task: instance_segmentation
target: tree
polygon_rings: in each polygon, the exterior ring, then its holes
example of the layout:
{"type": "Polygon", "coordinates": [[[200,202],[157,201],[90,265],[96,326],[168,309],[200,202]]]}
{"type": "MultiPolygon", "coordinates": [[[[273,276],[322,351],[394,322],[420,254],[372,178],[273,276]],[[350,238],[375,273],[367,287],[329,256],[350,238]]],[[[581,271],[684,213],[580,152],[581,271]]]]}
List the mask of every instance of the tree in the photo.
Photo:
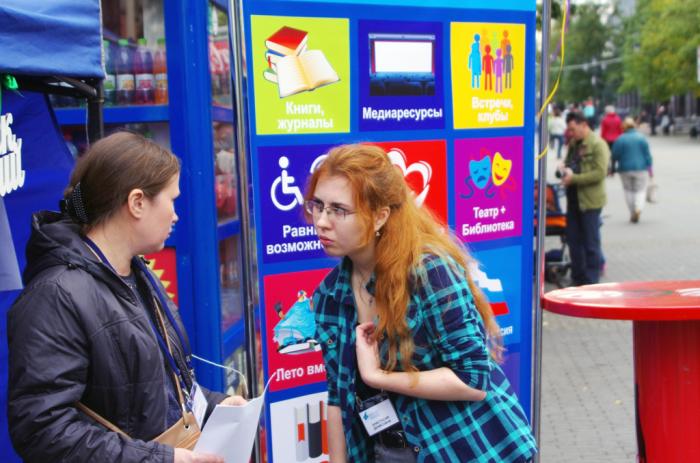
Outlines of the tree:
{"type": "Polygon", "coordinates": [[[696,72],[696,50],[700,43],[700,0],[638,0],[636,13],[625,23],[623,91],[638,90],[644,101],[663,101],[673,96],[691,91],[700,92],[696,72]]]}
{"type": "MultiPolygon", "coordinates": [[[[557,101],[582,101],[590,96],[604,102],[612,101],[622,79],[618,64],[613,63],[605,64],[608,60],[616,58],[619,32],[617,25],[609,19],[615,16],[608,14],[608,6],[592,4],[582,4],[577,7],[576,14],[570,20],[569,29],[565,38],[566,46],[564,69],[557,101]]],[[[551,48],[556,49],[559,38],[559,31],[553,34],[553,41],[551,48]]],[[[556,73],[558,66],[555,62],[552,67],[552,74],[556,73]]]]}

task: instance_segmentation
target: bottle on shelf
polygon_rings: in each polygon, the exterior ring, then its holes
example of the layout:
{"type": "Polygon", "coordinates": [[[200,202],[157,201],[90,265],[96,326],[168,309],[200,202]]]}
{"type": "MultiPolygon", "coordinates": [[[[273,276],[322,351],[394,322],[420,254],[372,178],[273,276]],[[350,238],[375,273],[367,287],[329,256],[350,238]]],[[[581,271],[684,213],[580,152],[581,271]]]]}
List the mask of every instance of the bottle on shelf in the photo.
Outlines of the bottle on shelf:
{"type": "Polygon", "coordinates": [[[133,66],[132,51],[129,45],[128,39],[119,39],[117,53],[115,61],[116,81],[116,97],[118,105],[129,105],[134,103],[134,93],[135,83],[133,71],[133,66]]]}
{"type": "Polygon", "coordinates": [[[157,41],[157,47],[154,54],[153,61],[153,71],[155,79],[155,104],[168,104],[168,92],[167,69],[165,43],[165,39],[160,37],[157,41]]]}
{"type": "Polygon", "coordinates": [[[135,90],[135,104],[152,104],[155,102],[154,87],[153,61],[151,53],[147,46],[147,42],[145,38],[139,38],[137,42],[137,47],[134,56],[135,90]]]}
{"type": "Polygon", "coordinates": [[[216,46],[215,46],[211,36],[209,38],[209,56],[210,72],[212,95],[215,98],[221,94],[221,82],[220,75],[223,71],[223,67],[216,46]]]}
{"type": "Polygon", "coordinates": [[[103,40],[103,48],[105,71],[105,78],[103,82],[104,101],[106,106],[111,106],[116,104],[116,77],[111,43],[107,40],[103,40]]]}
{"type": "Polygon", "coordinates": [[[230,97],[231,91],[231,84],[230,67],[228,53],[228,48],[220,50],[220,54],[223,66],[222,72],[220,75],[221,83],[220,85],[223,95],[230,97]]]}

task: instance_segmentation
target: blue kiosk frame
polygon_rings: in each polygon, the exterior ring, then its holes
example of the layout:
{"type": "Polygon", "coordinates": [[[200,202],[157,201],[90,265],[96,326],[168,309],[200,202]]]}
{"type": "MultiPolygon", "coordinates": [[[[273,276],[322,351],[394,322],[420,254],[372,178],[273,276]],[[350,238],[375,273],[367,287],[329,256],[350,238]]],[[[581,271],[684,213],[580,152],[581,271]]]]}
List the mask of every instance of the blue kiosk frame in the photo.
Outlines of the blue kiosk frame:
{"type": "MultiPolygon", "coordinates": [[[[130,123],[167,123],[169,127],[171,150],[180,157],[182,162],[181,195],[176,205],[180,219],[173,234],[165,245],[176,249],[179,307],[196,355],[220,364],[245,344],[245,311],[236,323],[222,332],[219,243],[230,238],[238,238],[237,263],[242,288],[245,280],[245,266],[240,260],[247,258],[240,241],[241,229],[240,218],[221,220],[217,219],[214,163],[212,159],[214,145],[212,125],[215,121],[235,125],[235,99],[232,109],[213,105],[209,62],[208,31],[210,8],[214,7],[228,14],[228,4],[222,0],[163,0],[163,16],[167,51],[169,101],[167,105],[108,107],[103,111],[105,125],[118,125],[130,123]]],[[[195,361],[198,380],[209,389],[225,390],[230,382],[224,370],[195,361]]],[[[54,111],[60,126],[83,126],[86,122],[86,108],[59,108],[54,111]]],[[[4,462],[19,462],[6,434],[0,437],[0,459],[4,462]]],[[[238,364],[236,368],[246,371],[246,366],[238,364]]],[[[242,296],[245,307],[245,291],[242,296]]],[[[237,209],[241,212],[240,200],[237,209]]],[[[246,187],[239,184],[239,190],[246,187]]]]}
{"type": "MultiPolygon", "coordinates": [[[[104,121],[106,125],[142,122],[151,123],[168,123],[172,150],[182,160],[181,195],[177,203],[179,219],[175,232],[166,244],[176,249],[178,281],[178,300],[183,320],[189,332],[194,354],[220,364],[244,343],[244,316],[224,332],[221,331],[221,300],[218,245],[223,240],[241,235],[240,218],[218,221],[215,203],[213,149],[212,123],[217,122],[235,124],[234,109],[213,105],[209,63],[208,28],[210,5],[228,13],[228,5],[223,0],[207,1],[163,0],[164,21],[167,55],[169,101],[167,105],[108,107],[104,108],[104,121]]],[[[208,387],[219,390],[225,389],[226,377],[224,371],[196,361],[197,376],[201,383],[208,387]]],[[[85,120],[85,109],[56,109],[58,121],[62,126],[83,124],[85,120]]],[[[245,267],[239,262],[241,276],[245,267]]],[[[239,246],[239,256],[245,256],[239,246]]]]}

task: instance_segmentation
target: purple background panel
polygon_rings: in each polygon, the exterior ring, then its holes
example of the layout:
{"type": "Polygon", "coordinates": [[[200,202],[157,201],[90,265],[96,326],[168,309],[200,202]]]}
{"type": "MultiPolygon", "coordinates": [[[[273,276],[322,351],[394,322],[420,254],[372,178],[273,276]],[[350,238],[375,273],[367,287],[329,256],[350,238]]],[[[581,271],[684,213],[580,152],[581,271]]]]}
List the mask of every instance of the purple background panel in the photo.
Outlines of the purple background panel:
{"type": "Polygon", "coordinates": [[[442,24],[433,22],[366,21],[360,20],[359,25],[358,43],[359,53],[359,88],[360,104],[358,112],[360,131],[435,129],[443,129],[445,124],[444,107],[443,42],[442,24]],[[369,33],[404,34],[435,34],[434,62],[435,84],[434,94],[429,96],[370,96],[370,60],[369,33]],[[375,110],[440,110],[440,117],[429,117],[419,120],[402,118],[401,120],[393,119],[376,120],[363,117],[363,113],[368,108],[375,110]]]}
{"type": "Polygon", "coordinates": [[[455,172],[454,177],[456,233],[465,243],[519,236],[522,232],[523,142],[523,137],[503,137],[498,138],[464,139],[455,141],[455,172]],[[470,174],[470,163],[477,163],[488,155],[492,167],[495,153],[500,153],[504,159],[513,161],[509,177],[499,186],[495,185],[490,175],[486,185],[472,178],[470,174]]]}
{"type": "Polygon", "coordinates": [[[295,260],[325,257],[325,253],[320,246],[310,248],[309,244],[318,245],[318,239],[315,232],[310,235],[305,232],[314,226],[306,222],[300,198],[304,193],[311,166],[315,159],[329,150],[334,145],[316,145],[310,146],[261,147],[258,151],[259,180],[260,216],[262,235],[262,254],[264,263],[286,262],[295,260]],[[283,157],[287,159],[288,193],[282,191],[282,167],[280,163],[283,157]],[[289,177],[293,177],[293,182],[289,177]]]}

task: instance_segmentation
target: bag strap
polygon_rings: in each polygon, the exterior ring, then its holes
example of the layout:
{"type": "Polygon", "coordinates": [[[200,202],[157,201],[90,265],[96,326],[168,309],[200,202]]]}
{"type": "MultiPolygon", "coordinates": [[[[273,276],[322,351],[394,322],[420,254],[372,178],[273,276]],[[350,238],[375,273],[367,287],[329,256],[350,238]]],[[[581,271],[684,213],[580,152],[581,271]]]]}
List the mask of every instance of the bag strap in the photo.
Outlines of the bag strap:
{"type": "Polygon", "coordinates": [[[128,438],[130,436],[123,431],[118,427],[94,411],[81,402],[79,401],[75,403],[76,408],[111,431],[118,433],[128,438]]]}
{"type": "MultiPolygon", "coordinates": [[[[161,311],[159,302],[154,297],[154,309],[159,327],[162,329],[168,351],[172,356],[172,350],[168,334],[161,311]]],[[[189,427],[190,423],[188,423],[187,414],[181,386],[175,371],[171,371],[178,395],[178,401],[180,405],[183,421],[185,425],[185,429],[189,427]]]]}

